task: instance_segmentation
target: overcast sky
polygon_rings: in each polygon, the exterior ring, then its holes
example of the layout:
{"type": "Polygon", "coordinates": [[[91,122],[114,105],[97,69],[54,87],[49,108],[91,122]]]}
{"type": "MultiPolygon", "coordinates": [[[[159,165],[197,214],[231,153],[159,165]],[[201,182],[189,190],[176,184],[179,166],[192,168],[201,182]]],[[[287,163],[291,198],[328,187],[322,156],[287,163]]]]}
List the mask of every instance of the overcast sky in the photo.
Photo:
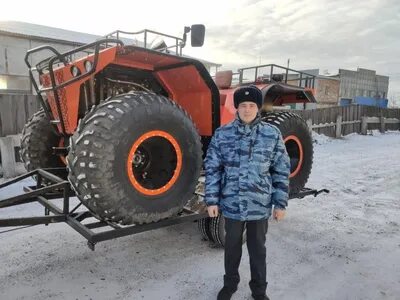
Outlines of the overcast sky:
{"type": "Polygon", "coordinates": [[[378,74],[390,76],[389,91],[389,99],[393,94],[400,98],[400,0],[365,0],[361,1],[349,0],[267,0],[261,1],[253,0],[223,1],[219,0],[185,1],[172,0],[152,1],[61,1],[17,1],[8,0],[3,2],[0,12],[0,19],[21,21],[102,35],[117,29],[134,31],[146,28],[181,36],[184,25],[201,23],[206,25],[206,38],[204,46],[200,49],[186,48],[185,53],[222,64],[224,69],[251,65],[273,63],[285,65],[289,57],[291,67],[297,69],[308,69],[319,68],[321,72],[337,73],[339,68],[354,69],[360,67],[378,70],[378,74]]]}

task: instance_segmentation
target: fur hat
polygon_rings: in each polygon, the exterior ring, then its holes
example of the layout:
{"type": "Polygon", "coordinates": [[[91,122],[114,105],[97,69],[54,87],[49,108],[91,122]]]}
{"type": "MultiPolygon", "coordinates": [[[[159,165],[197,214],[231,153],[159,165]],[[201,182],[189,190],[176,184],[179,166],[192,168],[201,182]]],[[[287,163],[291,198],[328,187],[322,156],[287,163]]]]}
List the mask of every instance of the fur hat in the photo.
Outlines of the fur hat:
{"type": "Polygon", "coordinates": [[[238,88],[234,93],[234,107],[237,109],[240,103],[245,102],[247,101],[256,103],[259,109],[262,107],[262,94],[260,89],[253,85],[249,85],[251,86],[246,86],[238,88]]]}

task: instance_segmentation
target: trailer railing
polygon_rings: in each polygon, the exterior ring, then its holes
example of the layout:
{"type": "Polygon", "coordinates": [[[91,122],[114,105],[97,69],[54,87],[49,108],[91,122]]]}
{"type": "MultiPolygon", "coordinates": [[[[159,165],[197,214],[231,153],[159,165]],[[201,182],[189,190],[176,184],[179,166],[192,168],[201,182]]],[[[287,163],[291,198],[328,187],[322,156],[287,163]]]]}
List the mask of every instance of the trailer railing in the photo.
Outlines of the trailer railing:
{"type": "Polygon", "coordinates": [[[316,76],[308,73],[296,70],[282,66],[274,64],[267,64],[265,65],[260,65],[243,68],[238,69],[239,77],[239,84],[254,82],[264,82],[268,83],[273,82],[283,82],[287,84],[298,85],[296,86],[314,89],[315,85],[315,80],[316,76]]]}

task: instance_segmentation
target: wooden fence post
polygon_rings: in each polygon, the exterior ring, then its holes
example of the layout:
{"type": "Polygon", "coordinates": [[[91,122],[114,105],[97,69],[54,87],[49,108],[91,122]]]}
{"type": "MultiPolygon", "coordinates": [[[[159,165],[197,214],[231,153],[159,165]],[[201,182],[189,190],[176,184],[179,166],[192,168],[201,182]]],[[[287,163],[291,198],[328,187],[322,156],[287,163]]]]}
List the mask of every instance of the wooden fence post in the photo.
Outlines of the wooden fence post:
{"type": "Polygon", "coordinates": [[[380,117],[380,131],[381,133],[385,133],[385,118],[382,114],[380,117]]]}
{"type": "Polygon", "coordinates": [[[342,127],[342,115],[337,115],[336,122],[336,132],[335,136],[336,138],[340,138],[341,137],[342,127]]]}
{"type": "Polygon", "coordinates": [[[16,176],[16,163],[13,137],[11,136],[7,136],[5,137],[0,137],[0,150],[2,161],[3,174],[4,178],[11,178],[16,176]]]}
{"type": "Polygon", "coordinates": [[[312,134],[312,123],[313,123],[311,118],[310,118],[306,120],[306,123],[309,130],[310,134],[312,134]]]}
{"type": "Polygon", "coordinates": [[[368,126],[367,119],[368,117],[367,116],[363,116],[362,118],[361,125],[361,133],[362,135],[366,135],[367,133],[368,126]]]}

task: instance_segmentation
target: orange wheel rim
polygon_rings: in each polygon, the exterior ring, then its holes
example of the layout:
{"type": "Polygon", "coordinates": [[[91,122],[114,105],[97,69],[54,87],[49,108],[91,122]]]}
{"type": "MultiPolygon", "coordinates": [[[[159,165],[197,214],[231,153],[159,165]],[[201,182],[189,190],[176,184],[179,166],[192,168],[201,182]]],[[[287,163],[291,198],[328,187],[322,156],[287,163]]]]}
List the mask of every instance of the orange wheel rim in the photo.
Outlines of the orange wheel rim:
{"type": "MultiPolygon", "coordinates": [[[[180,174],[182,167],[182,152],[180,147],[175,138],[167,132],[159,130],[155,130],[146,133],[139,137],[133,144],[130,149],[126,165],[128,175],[130,182],[135,189],[141,193],[148,196],[155,196],[164,193],[170,189],[176,182],[180,174]],[[168,180],[168,181],[154,188],[145,187],[140,181],[138,177],[137,179],[138,174],[135,175],[134,169],[137,169],[134,165],[137,160],[138,155],[139,155],[138,151],[141,147],[151,140],[158,139],[158,141],[164,140],[163,144],[165,145],[165,141],[169,143],[171,150],[176,158],[176,162],[173,170],[171,169],[172,176],[168,180]]],[[[158,162],[151,162],[148,164],[154,163],[156,164],[158,162]]],[[[144,172],[140,174],[144,175],[144,172]]]]}
{"type": "MultiPolygon", "coordinates": [[[[292,147],[294,145],[296,149],[295,153],[298,158],[298,162],[296,168],[290,173],[289,178],[291,178],[297,175],[301,169],[303,162],[304,157],[302,144],[297,136],[291,135],[289,136],[287,136],[284,140],[285,145],[289,143],[292,147]]],[[[292,151],[288,151],[290,156],[291,153],[290,152],[292,151]]],[[[288,146],[285,147],[288,149],[288,146]]]]}

